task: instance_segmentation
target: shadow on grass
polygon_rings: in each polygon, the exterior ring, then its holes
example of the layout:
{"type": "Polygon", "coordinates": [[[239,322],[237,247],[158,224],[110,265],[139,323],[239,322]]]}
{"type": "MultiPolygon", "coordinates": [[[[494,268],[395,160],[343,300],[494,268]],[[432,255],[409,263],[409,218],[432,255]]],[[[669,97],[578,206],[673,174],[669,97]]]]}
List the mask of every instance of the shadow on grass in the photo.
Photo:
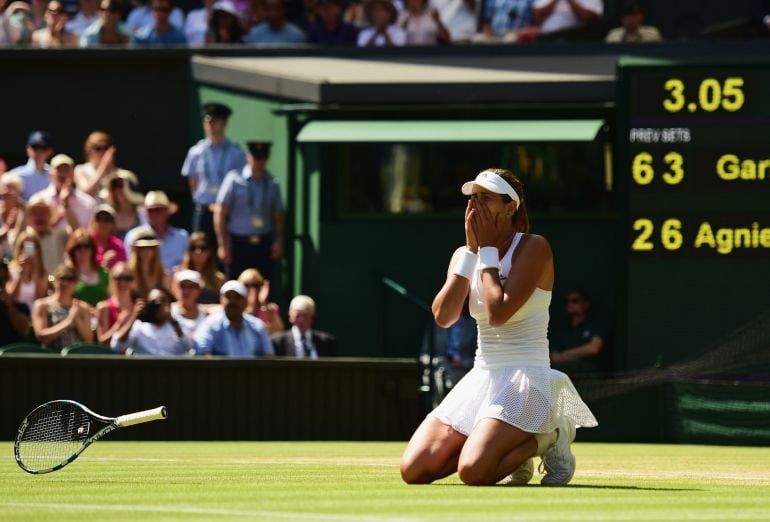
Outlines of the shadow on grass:
{"type": "Polygon", "coordinates": [[[505,488],[512,489],[531,488],[537,488],[541,487],[547,489],[559,488],[578,489],[609,490],[644,491],[681,492],[705,491],[703,489],[695,488],[673,488],[651,487],[629,486],[607,485],[584,485],[576,484],[561,486],[540,486],[534,483],[526,486],[509,486],[502,484],[498,484],[487,486],[469,486],[465,484],[455,483],[434,483],[429,485],[436,486],[454,486],[471,487],[494,488],[505,488]]]}

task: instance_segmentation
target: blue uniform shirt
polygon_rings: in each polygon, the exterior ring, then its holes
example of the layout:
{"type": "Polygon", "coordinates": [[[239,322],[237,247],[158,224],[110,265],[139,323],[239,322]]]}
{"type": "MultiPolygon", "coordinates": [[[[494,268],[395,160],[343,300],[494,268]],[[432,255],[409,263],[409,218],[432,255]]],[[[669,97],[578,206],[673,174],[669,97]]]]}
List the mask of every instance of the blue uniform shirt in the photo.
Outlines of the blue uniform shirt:
{"type": "Polygon", "coordinates": [[[240,357],[251,357],[261,355],[273,355],[274,351],[264,324],[260,319],[248,314],[243,314],[243,321],[239,329],[234,328],[224,311],[219,311],[206,318],[196,330],[194,338],[197,353],[203,355],[207,354],[240,357]]]}
{"type": "Polygon", "coordinates": [[[193,199],[196,204],[209,205],[216,202],[217,194],[228,172],[232,170],[241,171],[246,164],[246,155],[238,144],[226,139],[220,145],[213,145],[209,139],[202,139],[189,149],[181,172],[183,176],[197,179],[198,183],[193,199]]]}
{"type": "Polygon", "coordinates": [[[274,232],[273,213],[283,211],[283,206],[278,181],[267,171],[260,181],[253,178],[250,165],[246,165],[241,171],[232,171],[228,173],[217,197],[216,204],[227,205],[229,212],[228,230],[230,234],[241,236],[260,235],[274,232]]]}
{"type": "Polygon", "coordinates": [[[45,164],[42,171],[37,170],[34,160],[30,158],[27,163],[11,170],[8,173],[16,174],[20,176],[24,186],[21,196],[24,201],[28,201],[32,195],[47,188],[50,183],[50,166],[45,164]]]}

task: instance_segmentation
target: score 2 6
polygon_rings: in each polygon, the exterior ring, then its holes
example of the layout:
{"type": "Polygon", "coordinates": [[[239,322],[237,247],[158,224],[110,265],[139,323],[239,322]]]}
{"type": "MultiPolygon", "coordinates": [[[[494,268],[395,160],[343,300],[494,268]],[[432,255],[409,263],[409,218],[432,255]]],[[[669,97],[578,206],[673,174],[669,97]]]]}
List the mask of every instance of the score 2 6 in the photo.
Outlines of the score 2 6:
{"type": "MultiPolygon", "coordinates": [[[[664,221],[660,230],[660,244],[665,250],[672,251],[678,250],[682,245],[684,240],[681,232],[682,224],[681,220],[674,218],[669,218],[664,221]]],[[[654,250],[655,245],[651,239],[655,230],[655,225],[652,220],[645,218],[639,218],[634,221],[633,228],[638,234],[631,247],[632,251],[647,252],[654,250]]]]}

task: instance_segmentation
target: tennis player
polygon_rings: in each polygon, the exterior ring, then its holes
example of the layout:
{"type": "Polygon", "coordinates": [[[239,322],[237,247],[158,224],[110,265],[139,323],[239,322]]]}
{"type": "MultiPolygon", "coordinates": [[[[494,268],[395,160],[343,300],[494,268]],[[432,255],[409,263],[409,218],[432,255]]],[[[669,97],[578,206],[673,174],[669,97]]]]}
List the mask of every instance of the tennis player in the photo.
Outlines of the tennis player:
{"type": "Polygon", "coordinates": [[[470,197],[465,215],[466,245],[456,250],[451,260],[445,283],[435,298],[432,307],[435,319],[440,326],[447,327],[459,319],[465,300],[469,299],[470,312],[478,323],[478,347],[473,368],[452,390],[438,407],[430,413],[414,433],[401,459],[401,476],[409,484],[428,483],[457,472],[462,481],[470,485],[490,485],[503,481],[510,485],[527,485],[534,473],[533,457],[541,455],[545,472],[540,484],[551,486],[566,485],[574,476],[575,460],[570,448],[577,427],[592,427],[598,424],[566,375],[550,368],[547,332],[554,275],[552,250],[546,238],[530,234],[522,184],[509,170],[487,169],[462,186],[462,193],[470,197]]]}

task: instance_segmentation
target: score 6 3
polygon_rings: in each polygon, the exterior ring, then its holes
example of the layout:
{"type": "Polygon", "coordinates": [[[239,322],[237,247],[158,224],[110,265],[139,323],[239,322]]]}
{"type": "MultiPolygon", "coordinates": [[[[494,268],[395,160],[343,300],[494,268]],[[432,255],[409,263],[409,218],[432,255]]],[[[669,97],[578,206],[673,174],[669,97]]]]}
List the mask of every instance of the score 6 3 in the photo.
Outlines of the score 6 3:
{"type": "MultiPolygon", "coordinates": [[[[655,174],[655,170],[653,164],[653,156],[647,152],[641,152],[634,156],[631,167],[632,178],[636,184],[644,186],[650,184],[654,180],[655,174]]],[[[678,185],[684,178],[684,171],[682,154],[673,151],[668,153],[663,157],[663,161],[669,169],[660,176],[667,185],[678,185]]]]}
{"type": "Polygon", "coordinates": [[[698,84],[697,93],[697,98],[688,98],[685,88],[685,84],[680,78],[671,78],[665,81],[664,88],[667,92],[667,97],[663,99],[662,105],[667,112],[678,113],[684,109],[688,112],[693,113],[699,110],[710,112],[716,111],[720,108],[728,112],[735,112],[741,109],[745,105],[744,79],[740,77],[728,77],[721,83],[715,78],[705,78],[698,84]]]}

